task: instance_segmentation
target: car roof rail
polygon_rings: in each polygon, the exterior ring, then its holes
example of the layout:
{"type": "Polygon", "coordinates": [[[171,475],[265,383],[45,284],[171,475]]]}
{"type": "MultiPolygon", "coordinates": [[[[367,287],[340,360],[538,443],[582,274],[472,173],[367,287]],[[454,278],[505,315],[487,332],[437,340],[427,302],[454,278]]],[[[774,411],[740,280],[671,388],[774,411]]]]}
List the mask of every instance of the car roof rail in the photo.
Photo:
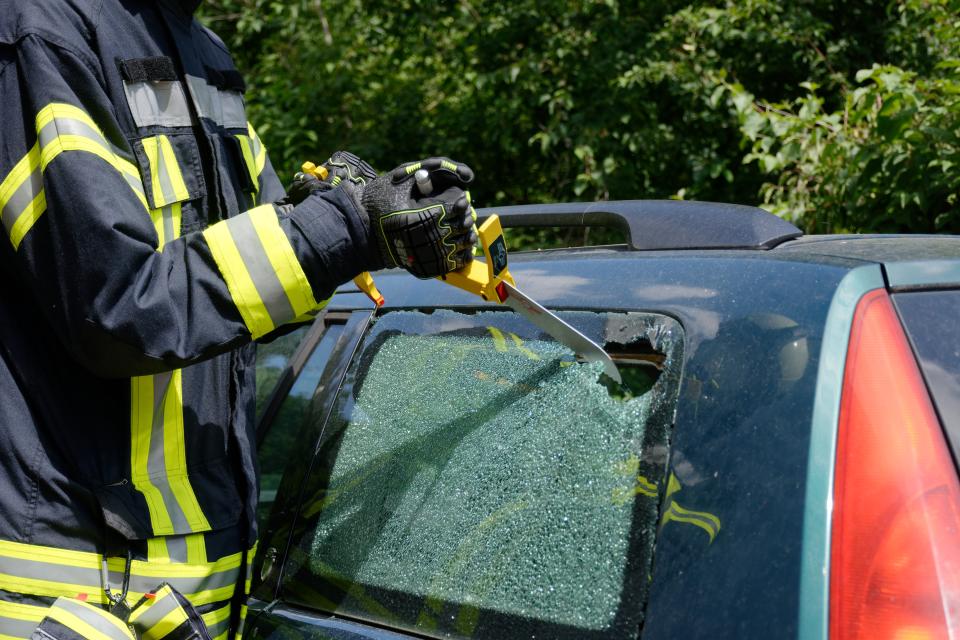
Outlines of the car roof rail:
{"type": "Polygon", "coordinates": [[[634,250],[715,249],[747,249],[766,250],[803,235],[802,231],[788,222],[757,207],[694,201],[662,200],[626,200],[614,201],[522,205],[477,209],[478,218],[483,219],[492,214],[499,215],[503,227],[565,227],[600,226],[620,229],[625,235],[629,246],[634,250]]]}

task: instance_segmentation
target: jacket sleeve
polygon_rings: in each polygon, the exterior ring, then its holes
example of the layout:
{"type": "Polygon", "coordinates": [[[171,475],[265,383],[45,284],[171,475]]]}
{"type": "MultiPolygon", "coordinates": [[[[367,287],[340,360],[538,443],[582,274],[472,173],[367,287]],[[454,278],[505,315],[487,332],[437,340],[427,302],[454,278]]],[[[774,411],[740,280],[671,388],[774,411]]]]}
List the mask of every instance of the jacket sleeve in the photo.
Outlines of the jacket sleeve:
{"type": "MultiPolygon", "coordinates": [[[[337,286],[363,270],[367,249],[367,230],[351,199],[339,189],[310,197],[288,216],[280,216],[270,203],[163,244],[162,252],[130,147],[123,136],[94,56],[35,36],[26,36],[0,57],[0,108],[4,128],[0,143],[0,220],[5,230],[3,253],[12,255],[19,272],[3,276],[21,278],[46,313],[57,336],[86,367],[102,376],[127,377],[173,369],[221,353],[261,336],[319,306],[337,286]]],[[[274,173],[268,191],[278,189],[274,173]]]]}

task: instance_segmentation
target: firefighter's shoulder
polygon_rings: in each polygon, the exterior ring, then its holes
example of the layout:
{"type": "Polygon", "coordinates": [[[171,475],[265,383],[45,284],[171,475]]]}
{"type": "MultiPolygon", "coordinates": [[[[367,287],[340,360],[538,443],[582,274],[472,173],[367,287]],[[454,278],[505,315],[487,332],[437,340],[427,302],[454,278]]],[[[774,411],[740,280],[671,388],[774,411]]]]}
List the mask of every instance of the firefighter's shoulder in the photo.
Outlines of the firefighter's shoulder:
{"type": "Polygon", "coordinates": [[[102,0],[32,0],[28,3],[21,0],[0,0],[0,43],[13,44],[28,36],[36,36],[55,44],[68,47],[82,43],[89,43],[95,31],[102,0]]]}

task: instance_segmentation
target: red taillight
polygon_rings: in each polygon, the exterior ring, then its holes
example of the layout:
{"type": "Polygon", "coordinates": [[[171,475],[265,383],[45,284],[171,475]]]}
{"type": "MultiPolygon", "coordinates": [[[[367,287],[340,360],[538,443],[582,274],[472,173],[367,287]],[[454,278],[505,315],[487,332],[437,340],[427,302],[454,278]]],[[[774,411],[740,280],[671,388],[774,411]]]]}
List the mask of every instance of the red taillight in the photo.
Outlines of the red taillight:
{"type": "Polygon", "coordinates": [[[840,410],[832,531],[830,597],[830,635],[833,640],[859,638],[881,639],[960,638],[960,483],[937,418],[902,327],[885,290],[868,293],[857,306],[848,350],[840,410]]]}

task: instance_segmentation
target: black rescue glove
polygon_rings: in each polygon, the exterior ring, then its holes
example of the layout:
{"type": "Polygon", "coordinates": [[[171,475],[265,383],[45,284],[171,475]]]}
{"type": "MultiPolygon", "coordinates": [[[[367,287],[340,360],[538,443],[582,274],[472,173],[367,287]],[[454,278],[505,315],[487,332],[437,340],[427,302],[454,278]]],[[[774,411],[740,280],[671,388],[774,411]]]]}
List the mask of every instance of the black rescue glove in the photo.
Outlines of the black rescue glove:
{"type": "Polygon", "coordinates": [[[321,180],[311,173],[298,172],[287,191],[286,196],[275,204],[281,207],[298,205],[313,193],[317,191],[326,191],[332,189],[345,181],[361,186],[377,178],[377,174],[369,164],[350,152],[336,150],[322,166],[327,169],[328,174],[326,180],[321,180]]]}
{"type": "Polygon", "coordinates": [[[473,172],[467,165],[436,156],[419,162],[401,165],[388,174],[364,184],[353,181],[342,182],[369,221],[370,233],[375,239],[369,267],[371,271],[387,267],[402,267],[420,278],[430,278],[463,268],[473,259],[473,245],[477,238],[473,230],[475,217],[466,186],[473,180],[473,172]],[[431,188],[430,193],[422,194],[413,175],[420,169],[427,171],[431,188]]]}

